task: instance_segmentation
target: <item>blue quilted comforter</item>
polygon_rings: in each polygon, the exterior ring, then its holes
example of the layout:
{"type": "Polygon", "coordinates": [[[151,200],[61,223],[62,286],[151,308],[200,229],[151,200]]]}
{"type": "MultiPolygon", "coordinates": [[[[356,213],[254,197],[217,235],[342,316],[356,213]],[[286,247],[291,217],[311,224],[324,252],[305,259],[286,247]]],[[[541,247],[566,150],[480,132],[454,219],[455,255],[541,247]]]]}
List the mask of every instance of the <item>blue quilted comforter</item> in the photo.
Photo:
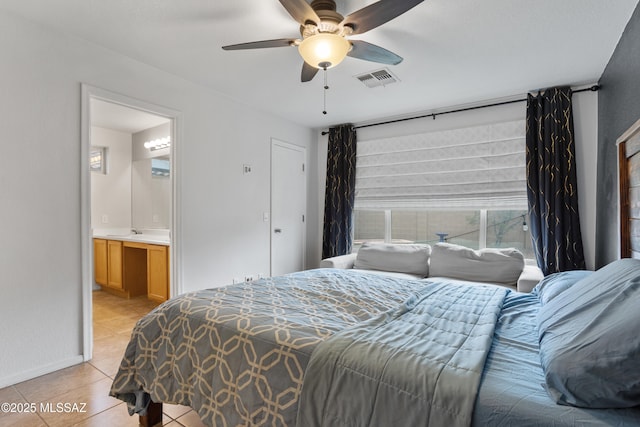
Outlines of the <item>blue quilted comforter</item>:
{"type": "Polygon", "coordinates": [[[471,426],[473,410],[485,360],[492,344],[494,330],[507,290],[499,287],[469,286],[443,281],[428,284],[398,308],[353,326],[332,336],[317,346],[308,365],[299,406],[298,427],[319,427],[342,426],[358,427],[389,426],[471,426]]]}

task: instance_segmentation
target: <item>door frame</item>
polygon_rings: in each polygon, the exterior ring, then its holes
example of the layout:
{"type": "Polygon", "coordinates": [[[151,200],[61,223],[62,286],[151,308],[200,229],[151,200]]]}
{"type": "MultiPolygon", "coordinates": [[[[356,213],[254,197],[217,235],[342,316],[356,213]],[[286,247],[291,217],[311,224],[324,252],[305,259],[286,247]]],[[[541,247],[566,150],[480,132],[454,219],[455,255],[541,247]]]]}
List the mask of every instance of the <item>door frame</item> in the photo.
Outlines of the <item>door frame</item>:
{"type": "Polygon", "coordinates": [[[182,270],[181,266],[182,246],[182,236],[180,224],[180,195],[178,191],[180,175],[178,160],[182,138],[182,121],[181,112],[83,83],[81,83],[81,150],[80,181],[81,201],[80,212],[82,271],[83,357],[85,362],[92,358],[93,344],[93,309],[92,302],[93,280],[93,250],[91,226],[91,178],[89,164],[91,141],[91,112],[90,103],[92,99],[99,100],[146,112],[169,119],[172,123],[171,128],[170,166],[171,192],[170,249],[170,295],[176,295],[182,292],[182,270]]]}
{"type": "Polygon", "coordinates": [[[307,213],[308,201],[307,175],[308,167],[307,154],[306,147],[286,142],[275,138],[271,138],[270,161],[270,225],[269,229],[270,253],[270,264],[269,266],[270,276],[273,276],[273,263],[274,259],[273,252],[273,198],[274,189],[273,174],[273,166],[274,146],[278,146],[300,152],[302,153],[305,170],[304,169],[303,180],[304,196],[305,208],[303,228],[302,243],[303,248],[302,259],[303,269],[306,268],[306,248],[307,234],[308,212],[307,213]]]}

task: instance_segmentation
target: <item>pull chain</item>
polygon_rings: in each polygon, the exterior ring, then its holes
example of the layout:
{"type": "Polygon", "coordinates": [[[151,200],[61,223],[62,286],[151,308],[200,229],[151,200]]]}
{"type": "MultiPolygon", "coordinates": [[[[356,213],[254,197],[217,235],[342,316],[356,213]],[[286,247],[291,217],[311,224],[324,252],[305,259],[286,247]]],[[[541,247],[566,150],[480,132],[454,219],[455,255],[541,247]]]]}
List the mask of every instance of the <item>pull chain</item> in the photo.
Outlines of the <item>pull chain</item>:
{"type": "Polygon", "coordinates": [[[326,99],[327,91],[329,88],[327,81],[327,67],[331,64],[325,63],[324,62],[319,64],[323,69],[324,73],[323,102],[323,109],[322,113],[325,115],[327,114],[326,107],[326,99]]]}

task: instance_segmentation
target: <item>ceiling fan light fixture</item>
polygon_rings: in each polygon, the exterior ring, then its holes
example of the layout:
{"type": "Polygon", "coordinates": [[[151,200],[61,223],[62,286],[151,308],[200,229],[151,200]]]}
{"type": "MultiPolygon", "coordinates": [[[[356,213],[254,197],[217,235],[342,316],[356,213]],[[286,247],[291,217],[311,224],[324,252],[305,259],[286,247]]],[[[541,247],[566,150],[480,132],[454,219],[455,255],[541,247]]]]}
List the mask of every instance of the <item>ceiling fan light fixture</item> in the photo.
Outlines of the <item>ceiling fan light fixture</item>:
{"type": "Polygon", "coordinates": [[[316,68],[328,68],[335,67],[344,59],[351,48],[351,43],[343,37],[339,35],[330,33],[319,33],[308,37],[303,40],[298,47],[300,54],[306,63],[316,68]]]}

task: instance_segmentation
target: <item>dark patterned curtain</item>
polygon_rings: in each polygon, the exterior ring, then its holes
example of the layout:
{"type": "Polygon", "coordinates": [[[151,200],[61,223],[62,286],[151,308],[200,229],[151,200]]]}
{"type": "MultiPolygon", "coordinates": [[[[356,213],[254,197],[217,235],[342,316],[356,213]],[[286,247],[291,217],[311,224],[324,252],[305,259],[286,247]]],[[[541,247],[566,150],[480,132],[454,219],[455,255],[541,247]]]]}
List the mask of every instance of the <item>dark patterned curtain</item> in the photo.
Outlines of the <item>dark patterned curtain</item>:
{"type": "Polygon", "coordinates": [[[526,145],[528,198],[531,234],[538,265],[545,275],[558,272],[585,268],[585,264],[578,211],[578,201],[575,158],[575,147],[571,101],[572,93],[570,88],[550,88],[536,96],[528,95],[527,106],[526,145]]]}
{"type": "Polygon", "coordinates": [[[330,129],[328,141],[327,170],[323,235],[323,242],[322,259],[350,253],[352,248],[353,211],[355,192],[356,140],[356,131],[352,125],[341,125],[330,129]]]}

